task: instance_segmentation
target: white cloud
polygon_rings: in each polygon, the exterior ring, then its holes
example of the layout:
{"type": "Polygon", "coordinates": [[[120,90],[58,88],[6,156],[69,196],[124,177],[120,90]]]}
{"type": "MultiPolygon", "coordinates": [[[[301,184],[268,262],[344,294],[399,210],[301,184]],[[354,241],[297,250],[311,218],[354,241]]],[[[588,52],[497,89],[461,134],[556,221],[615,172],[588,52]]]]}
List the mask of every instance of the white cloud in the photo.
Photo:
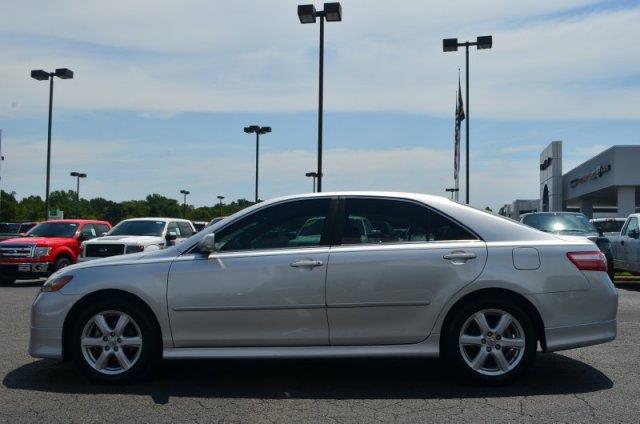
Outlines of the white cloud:
{"type": "MultiPolygon", "coordinates": [[[[73,108],[114,108],[168,112],[189,110],[204,111],[278,111],[313,110],[316,106],[317,74],[317,26],[300,25],[295,14],[296,1],[136,1],[93,2],[66,0],[44,10],[39,2],[14,2],[0,18],[0,46],[3,50],[0,115],[10,116],[42,110],[47,100],[45,87],[28,78],[29,68],[68,66],[76,71],[76,80],[60,82],[56,95],[56,105],[73,108]],[[30,41],[15,35],[38,36],[30,41]]],[[[508,119],[553,118],[638,118],[640,114],[634,103],[640,94],[640,86],[621,86],[621,82],[640,73],[640,58],[619,47],[621,40],[640,39],[640,7],[549,19],[544,17],[594,3],[586,0],[513,2],[497,0],[443,3],[434,1],[403,0],[402,7],[391,7],[381,2],[355,0],[343,2],[344,22],[326,25],[326,109],[331,110],[396,110],[449,116],[452,110],[456,68],[463,65],[463,53],[445,54],[440,51],[442,37],[494,34],[494,49],[472,53],[472,116],[508,119]]]]}

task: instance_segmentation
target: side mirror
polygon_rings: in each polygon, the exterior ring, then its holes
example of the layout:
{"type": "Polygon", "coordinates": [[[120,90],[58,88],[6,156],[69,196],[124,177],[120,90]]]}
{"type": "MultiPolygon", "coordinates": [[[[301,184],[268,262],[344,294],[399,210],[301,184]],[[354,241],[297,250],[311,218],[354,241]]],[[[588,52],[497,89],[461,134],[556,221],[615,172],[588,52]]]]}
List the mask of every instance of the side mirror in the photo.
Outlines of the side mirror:
{"type": "Polygon", "coordinates": [[[602,229],[597,229],[598,235],[601,237],[605,236],[604,235],[604,233],[602,229]]]}
{"type": "Polygon", "coordinates": [[[107,234],[107,232],[103,232],[99,235],[102,237],[106,236],[107,234]]]}
{"type": "Polygon", "coordinates": [[[640,232],[639,234],[638,230],[633,230],[629,232],[629,237],[634,239],[638,239],[640,236],[640,232]]]}
{"type": "Polygon", "coordinates": [[[91,238],[88,234],[84,233],[81,233],[79,236],[79,241],[82,242],[89,240],[91,238]]]}
{"type": "Polygon", "coordinates": [[[165,238],[167,242],[173,241],[177,239],[177,234],[174,232],[167,232],[165,238]]]}
{"type": "Polygon", "coordinates": [[[198,250],[203,253],[212,253],[216,251],[215,244],[215,235],[216,234],[212,233],[204,236],[198,243],[198,250]]]}

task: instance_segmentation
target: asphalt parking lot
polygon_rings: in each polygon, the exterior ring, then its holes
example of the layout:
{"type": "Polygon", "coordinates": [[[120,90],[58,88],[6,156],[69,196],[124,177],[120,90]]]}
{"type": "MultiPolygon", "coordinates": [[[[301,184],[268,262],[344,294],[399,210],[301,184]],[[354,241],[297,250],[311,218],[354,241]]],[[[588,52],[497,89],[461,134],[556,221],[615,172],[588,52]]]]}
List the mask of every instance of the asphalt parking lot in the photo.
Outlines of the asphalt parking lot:
{"type": "Polygon", "coordinates": [[[640,327],[640,283],[620,284],[619,336],[613,343],[553,354],[539,354],[532,373],[515,385],[499,388],[468,387],[453,381],[437,360],[322,360],[164,362],[159,366],[153,380],[124,387],[94,385],[83,379],[71,364],[48,360],[36,360],[27,355],[30,305],[41,283],[25,283],[10,287],[0,287],[1,336],[0,351],[0,422],[154,422],[356,422],[498,422],[579,422],[592,421],[637,422],[640,415],[640,369],[639,363],[640,327]]]}

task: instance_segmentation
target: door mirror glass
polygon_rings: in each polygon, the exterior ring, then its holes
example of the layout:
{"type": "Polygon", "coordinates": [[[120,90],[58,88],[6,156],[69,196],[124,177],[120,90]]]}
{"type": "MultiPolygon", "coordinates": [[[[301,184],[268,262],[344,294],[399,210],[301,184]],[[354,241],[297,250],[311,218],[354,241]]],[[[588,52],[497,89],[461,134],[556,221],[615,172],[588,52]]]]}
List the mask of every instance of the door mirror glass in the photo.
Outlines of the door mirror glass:
{"type": "Polygon", "coordinates": [[[199,242],[198,245],[198,250],[203,253],[212,253],[216,251],[215,243],[216,239],[214,233],[213,233],[205,235],[199,242]]]}
{"type": "Polygon", "coordinates": [[[638,230],[634,229],[630,231],[628,235],[629,235],[629,237],[634,239],[638,239],[640,235],[640,232],[638,230]]]}

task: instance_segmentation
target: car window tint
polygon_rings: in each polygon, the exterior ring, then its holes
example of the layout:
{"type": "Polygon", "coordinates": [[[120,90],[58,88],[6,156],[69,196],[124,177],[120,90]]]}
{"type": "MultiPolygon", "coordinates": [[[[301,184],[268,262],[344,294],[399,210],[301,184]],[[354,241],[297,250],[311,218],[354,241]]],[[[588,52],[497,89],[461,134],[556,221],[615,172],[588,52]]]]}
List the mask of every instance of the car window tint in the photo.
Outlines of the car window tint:
{"type": "Polygon", "coordinates": [[[626,229],[626,235],[629,235],[633,232],[638,232],[639,230],[638,222],[637,218],[634,217],[630,219],[626,229]]]}
{"type": "Polygon", "coordinates": [[[106,224],[99,224],[97,225],[98,231],[98,235],[100,235],[100,237],[103,233],[107,233],[110,229],[106,224]]]}
{"type": "Polygon", "coordinates": [[[176,237],[182,237],[181,234],[181,233],[176,222],[170,222],[167,227],[167,233],[171,232],[175,233],[176,237]]]}
{"type": "Polygon", "coordinates": [[[331,199],[313,199],[293,201],[271,206],[250,215],[216,233],[217,249],[221,251],[232,251],[308,247],[320,245],[325,228],[329,207],[331,199]]]}
{"type": "Polygon", "coordinates": [[[190,224],[186,222],[179,222],[178,225],[182,237],[190,237],[194,232],[190,224]]]}
{"type": "Polygon", "coordinates": [[[91,224],[87,224],[83,226],[81,231],[81,235],[86,236],[90,238],[95,238],[97,235],[96,231],[93,225],[91,224]]]}
{"type": "Polygon", "coordinates": [[[461,240],[476,240],[474,236],[465,229],[451,220],[423,206],[411,202],[388,199],[365,199],[347,198],[341,244],[358,244],[362,243],[375,244],[461,240]]]}

